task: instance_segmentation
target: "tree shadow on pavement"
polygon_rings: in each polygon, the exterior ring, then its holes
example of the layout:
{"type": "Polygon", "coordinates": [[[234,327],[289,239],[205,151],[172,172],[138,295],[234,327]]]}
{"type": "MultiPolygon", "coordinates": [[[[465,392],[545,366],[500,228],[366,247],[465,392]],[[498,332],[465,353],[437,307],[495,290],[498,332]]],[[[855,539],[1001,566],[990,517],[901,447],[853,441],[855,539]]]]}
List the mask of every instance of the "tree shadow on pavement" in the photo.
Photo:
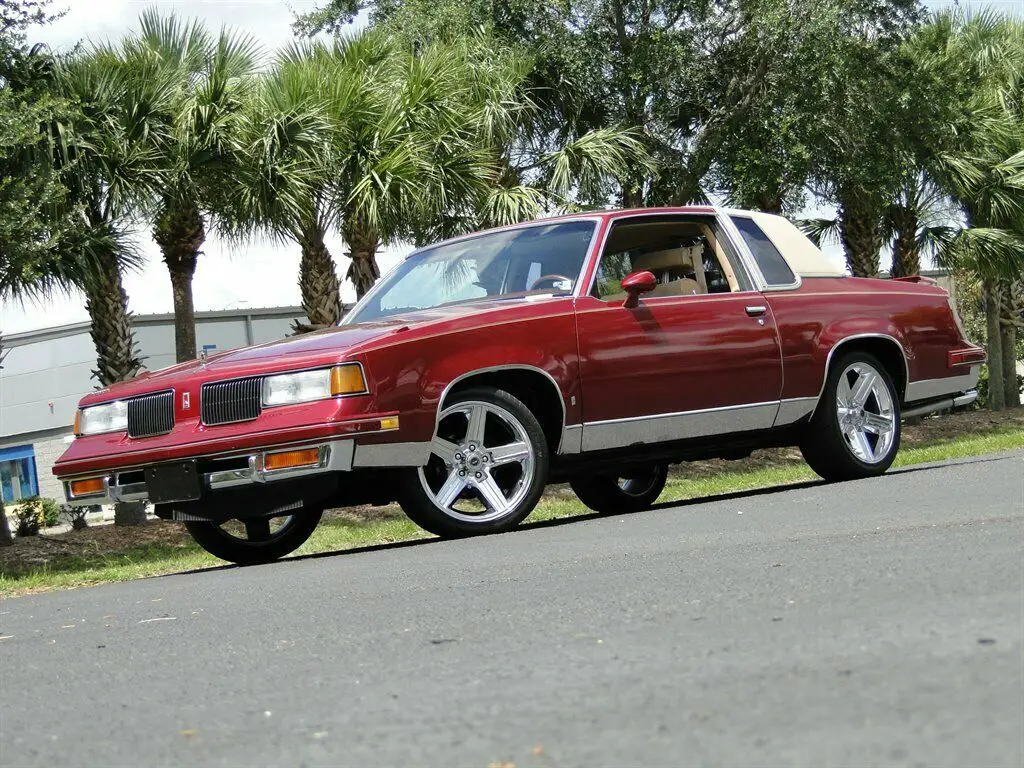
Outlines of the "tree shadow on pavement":
{"type": "MultiPolygon", "coordinates": [[[[816,488],[828,485],[844,485],[863,481],[857,480],[838,483],[828,483],[822,479],[698,497],[680,501],[661,502],[639,512],[599,513],[589,513],[548,520],[524,523],[514,530],[502,535],[512,535],[529,531],[575,524],[592,520],[644,514],[671,509],[677,509],[740,499],[748,499],[790,491],[816,488]]],[[[295,562],[440,544],[447,540],[431,537],[313,553],[285,558],[270,565],[282,562],[295,562]]],[[[936,464],[904,467],[890,470],[878,478],[868,478],[868,480],[879,480],[888,477],[939,470],[953,466],[978,464],[999,461],[1011,458],[1018,454],[1000,455],[949,461],[936,464]]],[[[219,566],[184,571],[153,577],[158,578],[175,575],[206,573],[245,567],[261,567],[227,564],[219,566]]]]}

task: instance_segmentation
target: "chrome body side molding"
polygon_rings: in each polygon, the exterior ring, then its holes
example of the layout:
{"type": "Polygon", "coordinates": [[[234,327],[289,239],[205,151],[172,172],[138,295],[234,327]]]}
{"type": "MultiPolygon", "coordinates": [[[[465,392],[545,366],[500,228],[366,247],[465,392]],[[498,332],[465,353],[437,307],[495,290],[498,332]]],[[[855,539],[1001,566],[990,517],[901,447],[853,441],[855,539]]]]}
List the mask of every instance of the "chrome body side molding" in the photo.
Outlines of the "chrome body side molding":
{"type": "Polygon", "coordinates": [[[792,398],[781,401],[778,413],[773,426],[782,426],[792,424],[802,419],[811,415],[815,409],[818,401],[818,397],[804,397],[800,398],[792,398]]]}
{"type": "Polygon", "coordinates": [[[367,445],[357,445],[352,465],[355,468],[380,467],[417,467],[426,465],[431,451],[431,442],[404,442],[402,443],[386,443],[367,445]]]}
{"type": "Polygon", "coordinates": [[[980,365],[972,365],[969,373],[963,375],[933,379],[926,379],[908,383],[905,399],[907,403],[938,397],[963,393],[973,389],[977,384],[980,372],[980,365]]]}
{"type": "Polygon", "coordinates": [[[587,452],[645,444],[652,444],[722,434],[771,428],[779,411],[779,401],[733,406],[586,423],[582,430],[582,451],[587,452]]]}

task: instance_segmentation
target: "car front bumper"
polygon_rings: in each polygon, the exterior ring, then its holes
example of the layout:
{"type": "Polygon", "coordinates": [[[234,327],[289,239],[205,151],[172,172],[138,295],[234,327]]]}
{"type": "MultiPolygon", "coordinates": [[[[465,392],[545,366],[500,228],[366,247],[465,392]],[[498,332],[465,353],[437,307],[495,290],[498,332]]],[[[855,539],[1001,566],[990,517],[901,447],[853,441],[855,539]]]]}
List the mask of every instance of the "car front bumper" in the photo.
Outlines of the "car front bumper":
{"type": "MultiPolygon", "coordinates": [[[[202,494],[213,494],[228,489],[257,486],[336,472],[349,472],[363,468],[417,466],[425,464],[430,454],[430,443],[386,443],[359,445],[355,439],[338,439],[313,443],[281,445],[228,455],[200,456],[192,459],[200,468],[200,481],[202,494]],[[318,450],[318,461],[314,464],[278,469],[268,467],[267,456],[278,453],[310,449],[318,450]]],[[[146,465],[111,470],[103,473],[92,472],[73,477],[62,478],[67,502],[70,506],[87,506],[113,504],[119,502],[146,502],[150,496],[145,476],[146,465]],[[103,492],[75,496],[72,492],[71,483],[76,480],[102,478],[103,492]]]]}

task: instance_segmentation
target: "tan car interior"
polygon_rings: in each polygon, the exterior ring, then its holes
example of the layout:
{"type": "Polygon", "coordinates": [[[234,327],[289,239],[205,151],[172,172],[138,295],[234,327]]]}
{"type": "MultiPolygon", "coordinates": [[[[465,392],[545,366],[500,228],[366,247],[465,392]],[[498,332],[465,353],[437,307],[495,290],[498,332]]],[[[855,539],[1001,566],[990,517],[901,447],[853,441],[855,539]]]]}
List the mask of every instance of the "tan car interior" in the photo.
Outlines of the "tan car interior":
{"type": "MultiPolygon", "coordinates": [[[[739,291],[739,283],[713,228],[709,224],[699,221],[660,221],[656,222],[632,222],[616,225],[609,237],[603,253],[629,255],[630,272],[649,271],[658,279],[658,285],[647,297],[665,297],[709,294],[709,285],[704,267],[705,260],[714,258],[728,283],[728,291],[739,291]]],[[[624,300],[626,295],[623,291],[602,297],[608,301],[624,300]]]]}

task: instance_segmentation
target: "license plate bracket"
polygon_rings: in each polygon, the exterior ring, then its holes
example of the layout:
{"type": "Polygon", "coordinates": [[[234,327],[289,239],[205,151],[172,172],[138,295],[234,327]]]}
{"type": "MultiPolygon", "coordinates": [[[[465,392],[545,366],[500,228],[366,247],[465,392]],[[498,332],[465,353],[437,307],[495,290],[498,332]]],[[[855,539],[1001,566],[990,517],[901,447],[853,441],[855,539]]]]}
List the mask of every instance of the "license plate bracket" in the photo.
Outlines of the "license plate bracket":
{"type": "Polygon", "coordinates": [[[183,501],[193,501],[201,498],[201,487],[195,461],[184,461],[153,466],[145,468],[145,478],[149,501],[156,504],[183,501]]]}

